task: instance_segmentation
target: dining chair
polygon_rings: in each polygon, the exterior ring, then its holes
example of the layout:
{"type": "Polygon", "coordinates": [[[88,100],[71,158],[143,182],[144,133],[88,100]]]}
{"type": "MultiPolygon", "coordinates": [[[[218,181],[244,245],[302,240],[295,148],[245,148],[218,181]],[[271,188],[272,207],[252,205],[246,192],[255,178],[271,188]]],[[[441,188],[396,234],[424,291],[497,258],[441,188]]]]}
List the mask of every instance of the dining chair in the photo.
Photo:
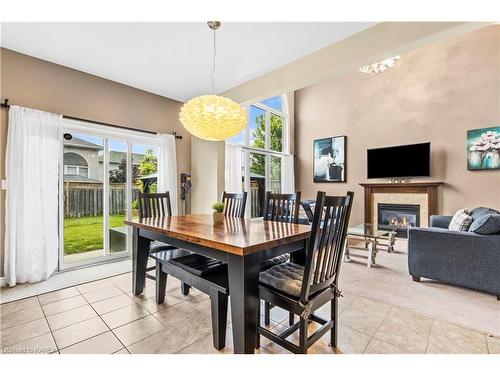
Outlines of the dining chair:
{"type": "Polygon", "coordinates": [[[314,207],[316,200],[312,199],[308,199],[306,200],[302,200],[300,203],[304,211],[308,221],[311,223],[312,223],[314,215],[314,207]]]}
{"type": "Polygon", "coordinates": [[[338,299],[341,295],[338,285],[342,254],[345,242],[354,193],[349,191],[346,196],[328,196],[323,192],[318,192],[312,226],[307,249],[305,266],[289,262],[275,266],[259,274],[259,298],[274,305],[299,315],[299,322],[294,324],[278,335],[258,324],[256,339],[256,348],[260,347],[260,334],[293,353],[307,353],[308,348],[312,345],[326,333],[330,330],[330,345],[336,348],[338,340],[338,299]],[[331,313],[328,321],[313,314],[317,309],[329,302],[331,303],[331,313]],[[308,324],[311,320],[322,326],[309,336],[308,331],[308,324]],[[285,339],[298,330],[299,332],[299,341],[297,345],[285,339]]]}
{"type": "Polygon", "coordinates": [[[224,203],[224,216],[231,217],[244,218],[245,214],[246,203],[247,197],[247,192],[237,193],[228,193],[224,190],[221,201],[224,203]]]}
{"type": "MultiPolygon", "coordinates": [[[[158,276],[156,282],[156,301],[159,305],[164,302],[168,274],[208,295],[211,301],[212,328],[213,344],[217,350],[224,348],[226,335],[227,322],[228,298],[229,294],[227,264],[218,260],[198,254],[192,254],[176,257],[164,257],[165,252],[151,255],[156,261],[156,272],[158,276]]],[[[223,193],[222,201],[230,206],[225,206],[226,226],[241,225],[239,218],[243,218],[246,206],[246,193],[223,193]]]]}
{"type": "MultiPolygon", "coordinates": [[[[146,193],[138,192],[138,210],[139,218],[161,217],[172,216],[170,196],[169,192],[163,193],[146,193]]],[[[176,247],[159,241],[152,241],[150,245],[150,256],[155,253],[164,252],[161,256],[163,258],[167,258],[183,256],[191,254],[191,252],[176,247]]],[[[154,274],[148,273],[156,270],[156,266],[146,267],[146,277],[153,280],[157,279],[157,273],[154,274]]],[[[189,294],[189,285],[181,282],[181,292],[184,296],[189,294]]]]}
{"type": "MultiPolygon", "coordinates": [[[[263,219],[266,221],[275,221],[299,224],[299,213],[301,192],[299,191],[293,194],[285,194],[266,192],[264,214],[263,219]]],[[[278,264],[287,263],[290,259],[290,254],[285,254],[265,261],[260,264],[261,272],[278,264]]],[[[270,303],[266,302],[264,304],[264,321],[266,325],[270,325],[270,311],[273,307],[270,303]]],[[[289,314],[289,324],[293,326],[294,320],[294,315],[291,311],[289,314]]]]}

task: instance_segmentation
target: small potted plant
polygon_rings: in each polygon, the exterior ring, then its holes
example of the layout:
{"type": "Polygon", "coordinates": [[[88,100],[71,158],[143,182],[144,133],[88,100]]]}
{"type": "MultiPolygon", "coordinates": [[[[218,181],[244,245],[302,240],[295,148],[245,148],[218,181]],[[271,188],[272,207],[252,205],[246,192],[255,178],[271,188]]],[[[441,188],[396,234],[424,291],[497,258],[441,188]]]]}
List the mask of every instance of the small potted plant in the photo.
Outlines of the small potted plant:
{"type": "Polygon", "coordinates": [[[215,202],[212,207],[214,211],[213,214],[213,223],[216,224],[222,224],[224,221],[224,212],[223,214],[224,208],[224,203],[222,202],[215,202]]]}

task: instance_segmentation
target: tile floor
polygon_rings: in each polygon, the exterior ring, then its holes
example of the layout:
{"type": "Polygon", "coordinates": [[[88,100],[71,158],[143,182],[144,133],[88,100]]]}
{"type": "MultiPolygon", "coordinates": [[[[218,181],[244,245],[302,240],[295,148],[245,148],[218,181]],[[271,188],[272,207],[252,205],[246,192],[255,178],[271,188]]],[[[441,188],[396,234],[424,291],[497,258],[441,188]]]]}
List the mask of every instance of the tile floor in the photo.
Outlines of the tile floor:
{"type": "MultiPolygon", "coordinates": [[[[232,353],[231,323],[229,318],[226,348],[219,352],[212,347],[210,313],[208,297],[195,290],[187,297],[181,295],[179,282],[173,278],[169,278],[165,303],[157,306],[154,300],[154,285],[148,279],[144,294],[138,297],[131,294],[131,273],[121,275],[5,304],[0,306],[1,321],[0,344],[2,353],[114,353],[119,354],[140,353],[232,353]]],[[[500,353],[500,339],[483,332],[444,322],[410,310],[367,298],[346,291],[340,301],[339,349],[335,350],[328,346],[328,334],[320,340],[308,351],[312,353],[500,353]]],[[[271,313],[271,329],[276,332],[285,330],[288,314],[283,310],[276,308],[271,313]]],[[[289,353],[262,337],[260,353],[289,353]]],[[[318,311],[319,315],[328,314],[329,306],[325,306],[318,311]]],[[[314,330],[314,323],[309,327],[314,330]]]]}

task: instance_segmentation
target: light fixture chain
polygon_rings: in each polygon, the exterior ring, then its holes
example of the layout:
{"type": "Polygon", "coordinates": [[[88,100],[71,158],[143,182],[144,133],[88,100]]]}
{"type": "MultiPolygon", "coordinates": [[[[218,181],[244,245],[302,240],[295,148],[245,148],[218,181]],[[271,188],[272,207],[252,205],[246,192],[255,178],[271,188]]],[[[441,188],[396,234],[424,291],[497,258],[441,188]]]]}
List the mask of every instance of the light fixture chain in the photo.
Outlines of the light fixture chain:
{"type": "Polygon", "coordinates": [[[212,80],[212,90],[213,94],[216,94],[216,49],[216,30],[213,30],[213,61],[212,80]]]}

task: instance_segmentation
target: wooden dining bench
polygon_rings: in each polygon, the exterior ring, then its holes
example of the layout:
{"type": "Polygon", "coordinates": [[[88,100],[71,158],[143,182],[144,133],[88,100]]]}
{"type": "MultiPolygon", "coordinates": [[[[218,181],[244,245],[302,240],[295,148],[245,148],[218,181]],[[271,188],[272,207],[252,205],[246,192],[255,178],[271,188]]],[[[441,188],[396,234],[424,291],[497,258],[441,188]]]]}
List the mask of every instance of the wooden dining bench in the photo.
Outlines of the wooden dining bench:
{"type": "Polygon", "coordinates": [[[216,349],[220,350],[225,347],[228,307],[228,298],[229,294],[227,264],[224,264],[219,261],[198,254],[194,254],[172,259],[165,257],[165,252],[161,252],[157,254],[151,254],[152,258],[156,259],[156,303],[160,304],[164,302],[166,290],[167,276],[170,275],[208,295],[211,301],[212,333],[213,337],[213,344],[216,349]]]}

